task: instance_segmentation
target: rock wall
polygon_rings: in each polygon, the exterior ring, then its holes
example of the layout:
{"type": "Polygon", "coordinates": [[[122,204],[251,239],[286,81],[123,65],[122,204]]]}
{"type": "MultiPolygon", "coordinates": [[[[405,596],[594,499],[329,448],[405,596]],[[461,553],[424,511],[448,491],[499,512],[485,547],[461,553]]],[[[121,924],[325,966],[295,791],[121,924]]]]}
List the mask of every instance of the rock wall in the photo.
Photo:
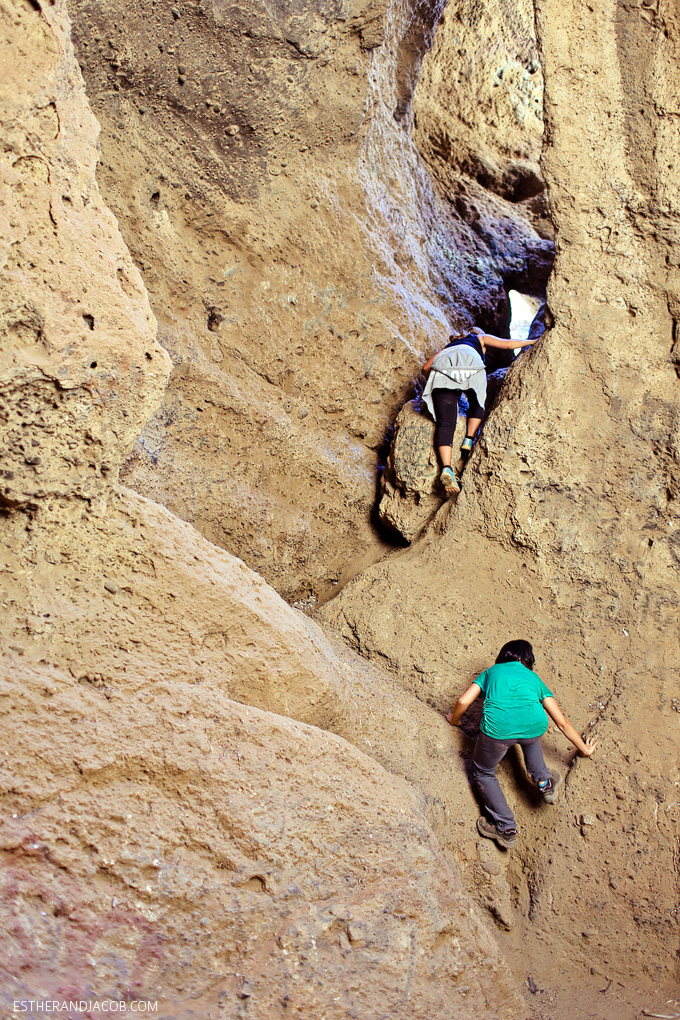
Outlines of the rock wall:
{"type": "Polygon", "coordinates": [[[416,1017],[478,1016],[483,1009],[508,1020],[526,1014],[505,962],[464,888],[452,848],[453,825],[471,795],[446,725],[436,713],[330,641],[239,560],[214,546],[168,510],[116,485],[117,472],[131,445],[130,432],[155,410],[167,368],[141,283],[93,178],[96,132],[71,47],[65,2],[0,1],[5,145],[1,170],[10,252],[0,274],[3,308],[29,310],[5,315],[2,335],[3,383],[12,414],[23,422],[24,459],[8,444],[0,466],[8,485],[0,542],[3,572],[0,704],[4,732],[0,771],[0,912],[2,999],[8,1012],[17,1000],[152,999],[173,1017],[306,1016],[416,1017]],[[73,466],[69,484],[49,484],[27,454],[46,445],[50,436],[47,478],[65,461],[73,466]],[[69,441],[98,447],[109,465],[85,463],[69,441]],[[39,314],[41,345],[23,328],[39,314]],[[442,782],[441,755],[448,756],[452,773],[442,782]],[[16,82],[31,81],[20,102],[16,82]],[[406,743],[401,749],[394,740],[395,724],[406,743]]]}
{"type": "Polygon", "coordinates": [[[446,707],[510,637],[528,637],[537,646],[537,668],[577,726],[601,739],[596,758],[573,767],[563,743],[547,742],[569,768],[565,806],[550,826],[519,804],[520,821],[525,830],[526,912],[556,942],[550,966],[593,973],[668,980],[676,973],[678,933],[676,914],[678,810],[676,754],[679,719],[674,687],[677,667],[678,557],[677,553],[678,379],[675,338],[678,206],[673,184],[678,70],[676,11],[663,3],[650,9],[604,2],[597,10],[548,2],[537,13],[537,30],[545,78],[546,145],[542,162],[557,232],[557,260],[547,299],[555,327],[512,370],[467,470],[462,495],[439,513],[425,540],[400,557],[363,573],[322,614],[366,654],[389,662],[404,687],[446,707]],[[579,918],[597,918],[582,935],[579,918]],[[595,823],[582,832],[583,813],[595,823]]]}
{"type": "Polygon", "coordinates": [[[494,195],[515,206],[514,215],[530,217],[547,237],[554,236],[544,201],[545,184],[539,163],[543,141],[543,78],[534,23],[534,5],[527,0],[511,5],[501,3],[449,5],[443,13],[433,44],[424,60],[414,98],[415,140],[433,172],[440,188],[452,191],[460,208],[483,206],[494,195]]]}
{"type": "Polygon", "coordinates": [[[36,737],[13,743],[11,767],[21,786],[5,792],[1,871],[3,1000],[37,999],[130,998],[160,1002],[159,1015],[242,1017],[245,1006],[257,1018],[320,1015],[334,1018],[395,1016],[444,1017],[455,1003],[456,1016],[473,1018],[488,1005],[498,1017],[526,1016],[490,934],[482,925],[425,820],[416,795],[347,743],[319,730],[230,702],[218,689],[188,681],[154,682],[135,696],[125,689],[109,695],[48,666],[37,672],[9,658],[2,686],[3,713],[30,724],[36,737]]]}
{"type": "Polygon", "coordinates": [[[3,61],[0,70],[0,119],[2,139],[0,294],[2,345],[0,368],[0,452],[3,462],[0,490],[1,506],[25,506],[47,496],[78,495],[92,500],[102,491],[113,468],[129,452],[143,424],[160,405],[171,361],[155,340],[156,327],[143,284],[118,231],[116,220],[103,204],[95,181],[97,126],[84,95],[64,22],[39,16],[31,2],[4,3],[2,10],[3,61]],[[35,35],[36,54],[23,47],[26,33],[35,35]]]}
{"type": "Polygon", "coordinates": [[[390,424],[411,392],[417,368],[454,325],[480,317],[489,325],[505,313],[504,275],[530,276],[536,265],[547,276],[551,248],[507,202],[488,208],[483,232],[434,191],[411,136],[413,88],[443,4],[347,2],[281,5],[203,3],[141,4],[131,24],[126,0],[71,0],[77,50],[95,112],[103,125],[100,183],[146,282],[163,343],[175,365],[163,407],[144,430],[123,475],[126,482],[196,525],[205,536],[243,558],[289,599],[314,593],[325,596],[349,565],[374,561],[386,551],[370,522],[376,491],[376,471],[390,424]]]}
{"type": "MultiPolygon", "coordinates": [[[[3,510],[1,860],[4,999],[54,995],[172,997],[174,1015],[330,1016],[521,1017],[528,1012],[467,888],[509,934],[500,943],[525,987],[590,987],[599,1002],[604,980],[663,988],[677,969],[677,524],[677,196],[671,187],[677,99],[676,13],[669,7],[542,5],[536,28],[546,84],[546,147],[543,162],[560,255],[548,297],[554,328],[513,369],[467,469],[462,497],[438,511],[424,538],[349,584],[319,615],[368,658],[363,660],[286,605],[265,581],[166,508],[115,483],[138,429],[143,435],[125,475],[266,570],[287,595],[321,588],[354,557],[380,553],[364,519],[372,500],[376,447],[419,359],[457,317],[501,315],[505,275],[548,254],[537,207],[511,214],[508,193],[484,200],[517,228],[497,230],[503,258],[473,229],[468,207],[445,209],[446,189],[474,179],[459,166],[439,172],[433,189],[409,135],[413,82],[438,10],[404,5],[292,8],[264,20],[254,7],[142,5],[132,25],[124,5],[76,4],[79,55],[104,122],[102,182],[148,281],[174,371],[165,397],[167,367],[141,281],[94,180],[96,131],[70,45],[64,0],[2,0],[2,263],[3,510]],[[565,802],[539,811],[518,763],[506,762],[502,777],[520,821],[520,848],[503,858],[476,840],[474,803],[465,772],[477,723],[452,733],[439,715],[510,636],[533,639],[540,671],[578,727],[601,739],[595,759],[575,763],[554,733],[545,738],[549,761],[567,772],[565,802]],[[286,375],[298,345],[304,369],[286,375]],[[489,280],[466,274],[480,258],[489,280]],[[321,406],[330,389],[343,405],[321,406]]],[[[488,140],[493,189],[503,190],[508,160],[530,159],[529,150],[496,156],[488,140]]]]}

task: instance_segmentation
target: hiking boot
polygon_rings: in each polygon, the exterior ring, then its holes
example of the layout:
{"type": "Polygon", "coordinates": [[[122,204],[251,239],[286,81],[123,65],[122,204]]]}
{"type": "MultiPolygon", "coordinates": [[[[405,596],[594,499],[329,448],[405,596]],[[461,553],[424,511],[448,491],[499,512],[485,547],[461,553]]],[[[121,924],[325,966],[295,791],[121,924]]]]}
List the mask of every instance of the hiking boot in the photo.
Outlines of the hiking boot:
{"type": "Polygon", "coordinates": [[[439,479],[441,484],[447,492],[460,492],[460,480],[452,468],[447,466],[443,468],[439,479]]]}
{"type": "Polygon", "coordinates": [[[545,802],[549,804],[554,804],[558,800],[561,788],[564,781],[562,774],[557,771],[551,771],[551,779],[538,784],[539,790],[545,802]]]}
{"type": "Polygon", "coordinates": [[[474,446],[474,437],[467,436],[463,441],[460,448],[462,454],[466,457],[470,454],[474,446]]]}
{"type": "Polygon", "coordinates": [[[517,841],[517,834],[515,829],[511,829],[499,831],[495,825],[487,821],[484,817],[480,817],[477,822],[477,830],[483,837],[493,839],[500,846],[506,849],[509,849],[515,846],[517,841]]]}

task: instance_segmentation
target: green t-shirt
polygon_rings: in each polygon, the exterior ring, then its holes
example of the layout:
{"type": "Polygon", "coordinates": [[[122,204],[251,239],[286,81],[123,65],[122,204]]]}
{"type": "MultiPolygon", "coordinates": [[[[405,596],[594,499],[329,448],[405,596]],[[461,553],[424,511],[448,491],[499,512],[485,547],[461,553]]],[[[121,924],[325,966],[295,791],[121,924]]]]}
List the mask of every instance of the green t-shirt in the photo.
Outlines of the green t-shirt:
{"type": "Polygon", "coordinates": [[[541,736],[547,731],[549,719],[541,704],[544,698],[554,696],[537,674],[518,661],[492,665],[474,680],[480,687],[485,698],[480,728],[483,733],[498,740],[521,739],[530,739],[541,736]]]}

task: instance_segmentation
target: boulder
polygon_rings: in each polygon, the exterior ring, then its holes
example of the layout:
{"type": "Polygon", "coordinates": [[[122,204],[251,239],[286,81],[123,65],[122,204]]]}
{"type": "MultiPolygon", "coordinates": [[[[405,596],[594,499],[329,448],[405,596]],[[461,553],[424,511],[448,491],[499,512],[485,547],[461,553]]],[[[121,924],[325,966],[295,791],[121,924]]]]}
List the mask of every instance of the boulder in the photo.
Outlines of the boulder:
{"type": "MultiPolygon", "coordinates": [[[[397,417],[386,466],[381,479],[379,509],[379,517],[382,523],[400,535],[408,542],[412,542],[435,516],[446,496],[439,483],[440,466],[434,447],[435,424],[421,405],[420,399],[415,399],[406,403],[397,417]]],[[[459,417],[454,438],[454,448],[460,445],[465,434],[466,418],[459,417]]]]}

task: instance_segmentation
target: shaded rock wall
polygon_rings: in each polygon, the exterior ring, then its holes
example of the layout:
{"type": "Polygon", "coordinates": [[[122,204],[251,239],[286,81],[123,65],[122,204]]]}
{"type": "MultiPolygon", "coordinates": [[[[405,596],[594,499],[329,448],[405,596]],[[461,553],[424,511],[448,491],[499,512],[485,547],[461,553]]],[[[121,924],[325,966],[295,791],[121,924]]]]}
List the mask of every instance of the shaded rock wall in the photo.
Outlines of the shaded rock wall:
{"type": "MultiPolygon", "coordinates": [[[[432,175],[435,189],[441,200],[439,211],[442,225],[457,216],[465,222],[470,232],[499,253],[498,269],[507,289],[517,288],[526,293],[542,294],[552,267],[554,230],[547,208],[544,181],[539,161],[543,140],[543,80],[534,25],[534,5],[527,0],[511,5],[496,2],[448,5],[443,14],[432,47],[424,59],[413,100],[414,140],[432,175]],[[518,219],[531,223],[545,243],[533,243],[531,259],[511,258],[518,219]]],[[[480,318],[480,324],[492,332],[508,335],[511,311],[506,292],[501,294],[492,320],[480,318]]],[[[480,276],[481,287],[488,286],[484,266],[469,267],[480,276]]]]}
{"type": "Polygon", "coordinates": [[[533,3],[525,1],[510,6],[498,3],[449,5],[442,16],[432,47],[424,60],[414,98],[415,140],[441,185],[459,188],[462,204],[470,188],[472,199],[489,191],[517,206],[516,214],[532,216],[537,208],[530,201],[544,192],[544,180],[539,164],[543,140],[543,77],[535,32],[533,3]]]}
{"type": "Polygon", "coordinates": [[[573,768],[567,782],[566,807],[548,829],[520,807],[520,821],[530,835],[523,852],[528,875],[526,914],[554,932],[553,966],[662,978],[675,974],[678,931],[674,906],[678,825],[676,745],[679,719],[673,699],[677,666],[678,558],[677,554],[678,392],[675,345],[678,206],[673,181],[678,69],[676,12],[663,3],[653,11],[607,3],[596,11],[542,3],[536,23],[546,82],[546,146],[542,163],[557,229],[558,256],[548,301],[555,326],[507,377],[504,400],[494,409],[471,461],[457,506],[441,512],[425,541],[392,562],[367,571],[324,608],[324,615],[367,654],[389,662],[405,687],[447,707],[508,638],[524,635],[538,647],[537,668],[578,726],[602,741],[596,757],[573,768]],[[575,821],[585,809],[598,819],[586,844],[575,821]],[[577,927],[582,916],[598,919],[585,942],[577,927]]]}
{"type": "Polygon", "coordinates": [[[327,592],[349,562],[383,553],[370,522],[378,458],[388,426],[411,389],[418,366],[455,324],[481,317],[490,324],[505,307],[504,272],[525,273],[536,260],[545,263],[545,246],[526,220],[508,208],[490,210],[481,234],[434,192],[410,135],[411,94],[442,5],[407,2],[263,6],[186,3],[177,6],[143,3],[131,24],[126,1],[71,0],[78,53],[96,114],[103,124],[100,183],[144,277],[174,369],[162,410],[144,430],[123,475],[128,483],[194,523],[205,536],[240,556],[288,597],[327,592]]]}

